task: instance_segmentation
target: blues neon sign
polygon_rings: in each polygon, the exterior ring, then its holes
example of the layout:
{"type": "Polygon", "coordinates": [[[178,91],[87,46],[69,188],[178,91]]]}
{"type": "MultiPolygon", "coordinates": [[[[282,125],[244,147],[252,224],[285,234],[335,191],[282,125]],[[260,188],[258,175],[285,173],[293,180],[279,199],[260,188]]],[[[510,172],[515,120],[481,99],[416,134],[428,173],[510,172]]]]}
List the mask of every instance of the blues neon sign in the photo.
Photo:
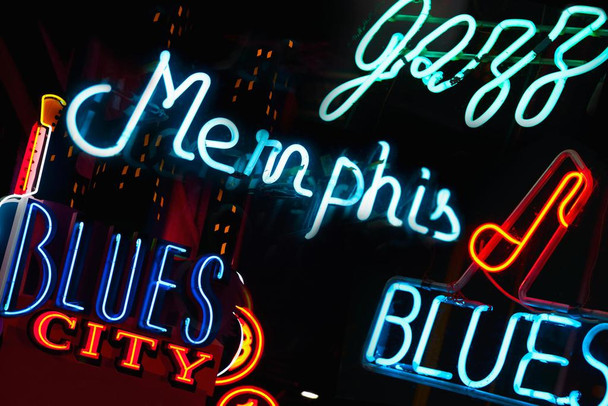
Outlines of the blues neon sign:
{"type": "Polygon", "coordinates": [[[608,389],[608,368],[605,349],[608,327],[608,312],[580,307],[529,296],[528,291],[568,230],[583,210],[595,185],[591,173],[575,151],[567,150],[560,154],[511,214],[500,226],[490,223],[479,226],[472,234],[469,245],[472,263],[458,280],[450,284],[396,276],[388,281],[381,296],[363,351],[362,361],[365,368],[377,373],[423,384],[498,403],[510,405],[533,405],[540,404],[573,405],[608,404],[608,392],[597,398],[574,387],[559,386],[559,393],[554,381],[547,383],[547,378],[559,374],[559,370],[571,367],[575,374],[589,376],[601,386],[608,389]],[[514,271],[523,255],[533,256],[534,260],[515,297],[503,292],[525,310],[506,316],[495,314],[491,305],[466,299],[460,292],[479,270],[495,284],[492,273],[514,271]],[[454,353],[437,355],[436,349],[430,354],[429,348],[435,340],[448,341],[457,348],[454,353]],[[483,334],[481,324],[499,318],[499,334],[483,334]],[[440,314],[455,318],[457,324],[448,334],[444,331],[454,325],[447,321],[438,322],[440,314]],[[522,227],[522,221],[530,222],[530,213],[536,214],[526,229],[522,227]],[[544,375],[544,380],[536,381],[530,377],[544,375]],[[523,235],[518,240],[512,234],[523,235]],[[528,244],[534,238],[536,245],[528,244]]]}
{"type": "MultiPolygon", "coordinates": [[[[407,226],[410,230],[443,241],[454,241],[460,236],[461,224],[451,201],[451,192],[443,187],[435,193],[429,192],[430,171],[426,168],[421,169],[421,182],[415,192],[405,194],[397,178],[384,174],[388,161],[391,146],[385,141],[379,141],[379,160],[367,185],[364,170],[347,156],[338,156],[324,190],[311,190],[304,178],[309,174],[310,154],[304,146],[295,144],[284,147],[279,140],[271,139],[267,130],[259,129],[255,136],[257,144],[251,153],[246,155],[246,163],[237,171],[237,162],[221,162],[213,151],[235,148],[239,140],[239,130],[232,120],[224,117],[215,117],[208,120],[199,131],[194,151],[186,150],[186,136],[194,117],[200,109],[211,84],[208,75],[198,72],[191,75],[176,87],[169,67],[170,53],[164,50],[160,56],[160,60],[122,132],[111,145],[103,147],[93,144],[80,118],[85,115],[87,101],[97,96],[109,93],[112,88],[107,84],[95,85],[81,91],[69,104],[66,117],[68,133],[75,144],[85,153],[102,158],[110,157],[121,153],[132,139],[140,120],[157,89],[162,83],[166,96],[161,105],[166,109],[172,108],[177,100],[191,87],[197,89],[196,95],[176,133],[172,145],[172,154],[181,160],[192,161],[198,156],[210,168],[229,175],[238,174],[243,177],[251,177],[265,150],[270,150],[261,177],[264,184],[274,184],[283,175],[287,162],[299,159],[299,167],[292,181],[293,189],[297,195],[313,199],[314,212],[304,238],[310,239],[317,235],[328,214],[334,207],[357,207],[357,218],[362,221],[369,219],[375,206],[378,192],[383,187],[390,188],[392,194],[386,212],[387,221],[394,227],[407,226]],[[215,140],[218,130],[228,136],[228,140],[215,140]],[[406,205],[410,205],[406,215],[396,213],[406,205]],[[404,202],[412,194],[412,203],[404,202]]],[[[163,289],[170,286],[162,283],[163,289]]]]}
{"type": "Polygon", "coordinates": [[[476,68],[495,46],[502,34],[507,30],[524,31],[521,35],[505,49],[496,54],[491,63],[491,71],[494,78],[474,93],[466,107],[465,122],[470,127],[479,127],[492,118],[505,102],[510,92],[510,79],[541,55],[566,30],[571,19],[584,16],[589,22],[586,26],[578,27],[575,34],[555,48],[553,59],[557,71],[542,76],[530,84],[521,97],[515,110],[515,120],[521,127],[533,127],[543,122],[554,109],[566,85],[568,79],[588,73],[603,64],[608,58],[608,47],[595,57],[577,67],[568,66],[564,59],[566,53],[600,29],[606,21],[606,12],[600,8],[576,5],[565,9],[548,35],[513,65],[502,71],[498,68],[516,52],[531,41],[538,29],[532,21],[524,19],[506,19],[495,26],[484,44],[471,61],[450,78],[446,78],[442,69],[466,48],[476,33],[477,22],[471,15],[463,14],[450,18],[423,38],[416,44],[412,43],[413,37],[420,32],[431,14],[432,0],[400,0],[395,2],[372,26],[361,39],[354,56],[356,66],[367,74],[348,81],[338,86],[324,97],[319,109],[319,116],[326,121],[333,121],[345,114],[369,89],[376,82],[394,79],[409,62],[411,76],[422,81],[431,93],[439,93],[451,89],[462,81],[476,68]],[[421,4],[421,8],[412,25],[406,33],[395,32],[380,55],[371,61],[365,60],[366,50],[381,28],[405,7],[412,3],[421,4]],[[433,62],[423,54],[427,47],[451,29],[460,25],[467,27],[465,33],[455,46],[433,62]],[[540,90],[548,85],[552,91],[540,111],[534,114],[529,111],[530,102],[540,90]],[[492,97],[489,93],[495,93],[494,99],[484,111],[479,111],[480,102],[485,98],[492,97]]]}

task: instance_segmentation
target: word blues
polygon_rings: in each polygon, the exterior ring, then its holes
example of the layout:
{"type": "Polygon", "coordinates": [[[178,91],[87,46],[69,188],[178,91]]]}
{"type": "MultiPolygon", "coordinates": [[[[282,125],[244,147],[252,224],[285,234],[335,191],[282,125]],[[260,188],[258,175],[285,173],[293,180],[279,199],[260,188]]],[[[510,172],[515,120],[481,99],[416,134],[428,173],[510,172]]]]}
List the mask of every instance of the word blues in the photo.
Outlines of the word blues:
{"type": "MultiPolygon", "coordinates": [[[[546,384],[547,377],[557,370],[568,367],[573,360],[573,370],[594,381],[603,379],[604,387],[608,382],[608,366],[600,360],[605,360],[605,350],[602,345],[608,327],[608,323],[595,324],[560,314],[518,312],[511,315],[505,325],[504,320],[500,322],[502,338],[494,343],[480,337],[496,337],[480,331],[493,316],[491,306],[441,294],[431,298],[430,305],[421,293],[423,282],[394,277],[387,283],[364,348],[363,366],[375,372],[499,403],[524,405],[535,404],[539,401],[560,405],[599,404],[590,393],[583,393],[576,388],[563,389],[563,393],[554,393],[556,384],[546,384]],[[443,347],[459,348],[458,354],[430,354],[429,346],[435,338],[443,337],[443,347]],[[460,323],[461,315],[467,324],[445,331],[453,325],[437,320],[443,309],[460,323]],[[482,390],[497,382],[492,388],[502,388],[502,394],[482,390]],[[568,337],[577,337],[573,350],[568,347],[568,337]],[[543,380],[534,381],[535,374],[543,374],[543,380]],[[510,386],[510,391],[503,389],[510,386]],[[525,346],[516,344],[524,342],[525,346]]],[[[604,394],[600,404],[608,404],[608,394],[604,394]]]]}
{"type": "Polygon", "coordinates": [[[608,47],[593,59],[575,67],[570,67],[564,60],[564,54],[595,33],[606,22],[606,13],[601,8],[585,6],[572,6],[565,9],[549,34],[533,49],[507,69],[501,70],[501,65],[531,40],[538,31],[536,25],[531,21],[523,19],[507,19],[497,24],[473,59],[451,78],[445,78],[442,68],[466,48],[476,32],[477,22],[471,15],[463,14],[451,18],[435,29],[415,45],[410,43],[412,39],[421,29],[430,15],[432,0],[422,0],[422,9],[406,34],[394,33],[380,56],[370,62],[364,59],[367,47],[386,22],[390,20],[402,9],[410,3],[421,3],[413,0],[399,0],[382,15],[362,38],[355,52],[355,62],[358,68],[369,74],[350,80],[338,86],[327,95],[320,105],[319,114],[324,121],[333,121],[348,111],[367,91],[376,82],[393,79],[410,62],[410,73],[414,78],[421,79],[431,93],[440,93],[455,86],[480,65],[483,58],[487,57],[503,33],[509,29],[523,31],[517,39],[493,58],[490,68],[494,78],[483,86],[471,97],[465,112],[465,122],[470,127],[478,127],[490,120],[503,105],[510,91],[510,79],[533,61],[566,30],[569,20],[575,17],[587,17],[588,25],[577,29],[576,33],[555,48],[553,60],[557,71],[543,75],[530,84],[520,99],[515,112],[515,119],[522,127],[533,127],[544,121],[553,110],[561,95],[569,78],[582,75],[598,67],[608,59],[608,47]],[[423,54],[428,46],[452,28],[463,24],[467,28],[461,40],[450,50],[433,62],[423,54]],[[549,97],[538,113],[530,116],[529,105],[542,87],[552,86],[549,97]],[[486,96],[495,98],[484,111],[477,111],[481,100],[486,96]],[[338,104],[331,111],[332,104],[338,104]]]}

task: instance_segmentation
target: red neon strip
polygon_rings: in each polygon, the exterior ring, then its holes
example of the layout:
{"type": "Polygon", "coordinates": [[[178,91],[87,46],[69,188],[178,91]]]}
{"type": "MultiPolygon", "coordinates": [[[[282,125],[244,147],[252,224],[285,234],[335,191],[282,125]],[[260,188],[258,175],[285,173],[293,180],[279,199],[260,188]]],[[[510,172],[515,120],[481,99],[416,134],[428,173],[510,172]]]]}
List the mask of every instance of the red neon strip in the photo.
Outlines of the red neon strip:
{"type": "Polygon", "coordinates": [[[218,377],[216,380],[216,385],[227,385],[239,381],[252,372],[259,363],[263,352],[264,342],[264,336],[263,331],[259,322],[250,310],[236,305],[237,310],[239,310],[248,324],[252,327],[253,339],[256,345],[250,360],[243,369],[236,373],[223,377],[218,377]]]}
{"type": "Polygon", "coordinates": [[[213,359],[213,355],[198,351],[196,355],[198,359],[191,363],[188,359],[187,354],[189,350],[188,348],[179,346],[174,344],[168,344],[167,348],[172,351],[174,358],[179,363],[180,375],[176,374],[171,377],[174,381],[190,385],[194,384],[194,379],[192,378],[192,374],[205,363],[213,359]]]}
{"type": "Polygon", "coordinates": [[[482,268],[490,272],[498,272],[504,270],[514,262],[546,216],[548,212],[557,200],[558,197],[566,187],[567,183],[572,179],[576,179],[576,183],[558,206],[558,218],[561,226],[567,228],[570,223],[566,220],[565,207],[579,190],[586,180],[584,173],[574,171],[566,174],[562,179],[532,224],[528,229],[522,239],[518,240],[498,225],[491,223],[487,223],[482,225],[476,229],[471,237],[469,244],[469,252],[473,260],[482,268]],[[508,242],[516,246],[516,248],[505,261],[497,265],[491,265],[485,262],[485,258],[490,254],[484,252],[484,259],[475,250],[477,240],[480,234],[487,230],[491,230],[497,233],[508,242]]]}
{"type": "MultiPolygon", "coordinates": [[[[252,386],[243,386],[232,389],[221,397],[216,406],[227,406],[229,401],[233,400],[238,396],[246,395],[249,394],[253,396],[256,396],[264,400],[270,406],[277,406],[279,405],[275,398],[266,391],[260,388],[252,386]]],[[[247,399],[246,402],[250,402],[255,401],[255,399],[247,399]]]]}
{"type": "Polygon", "coordinates": [[[150,349],[155,350],[159,340],[118,329],[116,332],[115,339],[119,341],[125,338],[128,340],[128,346],[125,359],[120,360],[119,366],[136,371],[140,371],[142,366],[139,360],[142,349],[142,345],[146,344],[150,349]]]}
{"type": "Polygon", "coordinates": [[[67,325],[68,329],[72,330],[76,329],[77,319],[69,316],[57,311],[49,311],[44,313],[43,313],[37,317],[32,327],[32,333],[37,343],[47,349],[62,352],[69,351],[71,344],[69,340],[64,340],[58,343],[55,343],[49,340],[48,336],[48,332],[51,322],[58,320],[64,321],[67,325]]]}
{"type": "Polygon", "coordinates": [[[87,325],[89,332],[85,346],[80,350],[79,355],[97,360],[101,355],[99,351],[100,345],[100,340],[102,332],[106,330],[106,325],[96,323],[89,321],[87,325]]]}

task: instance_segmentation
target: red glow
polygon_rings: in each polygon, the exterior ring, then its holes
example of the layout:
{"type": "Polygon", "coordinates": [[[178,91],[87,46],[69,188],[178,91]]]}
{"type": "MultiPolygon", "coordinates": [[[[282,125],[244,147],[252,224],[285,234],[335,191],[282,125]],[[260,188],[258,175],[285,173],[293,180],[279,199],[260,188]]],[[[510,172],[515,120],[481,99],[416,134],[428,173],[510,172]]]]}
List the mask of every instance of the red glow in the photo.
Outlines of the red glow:
{"type": "Polygon", "coordinates": [[[565,189],[567,184],[573,179],[576,180],[574,185],[563,199],[559,205],[557,211],[560,227],[567,228],[570,223],[583,207],[578,206],[576,211],[572,209],[566,215],[565,208],[570,202],[583,185],[589,183],[584,173],[574,171],[566,174],[562,179],[531,225],[525,233],[523,238],[520,240],[514,237],[503,228],[493,223],[486,223],[477,228],[472,235],[469,244],[469,251],[472,258],[480,267],[490,272],[499,272],[509,267],[517,258],[523,249],[545,218],[548,212],[556,202],[565,189]],[[490,250],[485,250],[481,255],[476,252],[477,240],[480,235],[487,230],[494,232],[507,241],[516,247],[507,259],[496,265],[491,265],[484,261],[490,253],[490,250]]]}
{"type": "Polygon", "coordinates": [[[171,374],[169,378],[176,382],[193,385],[195,381],[192,377],[192,374],[205,363],[213,359],[213,355],[198,351],[196,352],[197,360],[191,363],[188,359],[187,354],[189,350],[188,348],[179,346],[174,344],[168,344],[167,347],[171,352],[179,367],[180,373],[178,374],[171,374]]]}
{"type": "MultiPolygon", "coordinates": [[[[256,397],[266,402],[268,406],[278,406],[279,404],[273,396],[263,389],[252,386],[243,386],[232,389],[221,397],[216,406],[229,406],[229,402],[239,396],[245,395],[249,395],[253,397],[256,397]]],[[[258,404],[257,399],[249,399],[251,398],[245,400],[245,405],[252,404],[258,404]]]]}
{"type": "MultiPolygon", "coordinates": [[[[230,375],[217,378],[216,385],[227,385],[239,381],[252,372],[259,363],[263,352],[264,342],[264,338],[263,331],[259,322],[250,310],[242,307],[236,306],[237,310],[242,314],[244,320],[251,328],[253,339],[255,343],[255,347],[248,363],[243,362],[244,367],[235,373],[230,375]]],[[[239,322],[241,322],[241,318],[239,318],[239,322]]]]}
{"type": "Polygon", "coordinates": [[[118,342],[124,338],[128,339],[128,347],[125,353],[126,356],[119,362],[119,366],[125,368],[135,371],[140,371],[142,367],[140,360],[143,344],[147,345],[152,350],[156,350],[159,340],[118,329],[116,332],[115,338],[118,342]]]}
{"type": "Polygon", "coordinates": [[[88,334],[86,343],[84,347],[79,351],[79,355],[87,358],[91,358],[97,360],[101,356],[99,352],[100,346],[100,340],[102,332],[106,330],[106,326],[104,325],[88,321],[87,324],[89,334],[88,334]]]}
{"type": "Polygon", "coordinates": [[[48,337],[48,332],[51,322],[57,320],[61,320],[65,322],[69,330],[74,330],[76,327],[77,319],[56,311],[49,311],[39,315],[35,320],[32,327],[32,334],[37,343],[44,348],[51,350],[63,352],[69,351],[71,344],[69,340],[64,340],[58,343],[50,341],[48,337]]]}

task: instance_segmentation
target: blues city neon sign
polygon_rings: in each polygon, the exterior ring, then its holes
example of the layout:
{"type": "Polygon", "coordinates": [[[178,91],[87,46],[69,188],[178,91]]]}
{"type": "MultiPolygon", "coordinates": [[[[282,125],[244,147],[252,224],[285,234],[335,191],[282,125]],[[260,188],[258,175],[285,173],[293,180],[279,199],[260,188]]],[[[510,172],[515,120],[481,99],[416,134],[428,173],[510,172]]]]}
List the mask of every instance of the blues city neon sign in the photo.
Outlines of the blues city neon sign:
{"type": "MultiPolygon", "coordinates": [[[[247,157],[247,163],[238,175],[245,177],[251,177],[264,151],[270,150],[261,177],[265,184],[275,183],[283,174],[288,161],[294,156],[300,159],[300,164],[292,182],[294,191],[297,195],[313,199],[314,215],[305,237],[310,239],[317,235],[330,210],[335,207],[353,207],[358,204],[357,218],[362,221],[369,219],[374,208],[379,190],[386,186],[391,189],[392,193],[386,212],[387,221],[394,227],[406,226],[413,231],[443,241],[454,241],[459,237],[461,229],[460,221],[450,201],[451,193],[449,189],[442,188],[432,195],[428,190],[431,172],[426,168],[421,168],[421,181],[413,196],[405,224],[397,212],[403,205],[402,199],[404,194],[400,182],[394,177],[385,174],[391,146],[385,141],[379,141],[379,160],[374,170],[370,184],[366,185],[365,174],[358,164],[344,155],[336,159],[331,175],[323,191],[313,190],[306,186],[304,180],[309,170],[310,155],[307,149],[299,144],[292,144],[284,148],[281,142],[271,138],[268,131],[261,129],[255,135],[257,143],[254,149],[247,157]]],[[[213,150],[227,150],[235,147],[239,140],[239,130],[232,120],[224,117],[211,118],[200,129],[196,142],[196,151],[188,150],[186,139],[187,133],[211,85],[209,76],[201,72],[192,74],[176,87],[169,65],[170,53],[164,50],[160,55],[159,62],[120,135],[110,145],[103,147],[93,144],[84,128],[82,117],[87,110],[86,105],[92,98],[109,93],[112,88],[107,84],[94,85],[81,91],[68,105],[66,120],[68,132],[74,143],[83,151],[93,156],[107,158],[121,153],[132,139],[143,113],[162,82],[166,96],[161,105],[166,109],[172,108],[177,100],[191,87],[198,90],[172,142],[172,154],[181,160],[192,161],[198,156],[205,164],[216,171],[230,175],[237,174],[236,163],[221,162],[212,156],[213,150]],[[211,136],[219,130],[228,133],[229,140],[217,140],[211,136]]]]}
{"type": "Polygon", "coordinates": [[[600,397],[600,401],[576,388],[561,388],[562,393],[556,393],[555,382],[536,382],[529,377],[540,374],[553,374],[557,370],[571,366],[575,373],[590,376],[608,388],[608,367],[604,346],[608,324],[608,312],[581,307],[530,296],[528,291],[568,230],[583,210],[595,185],[592,174],[575,151],[567,150],[560,154],[511,214],[500,226],[492,223],[483,224],[474,231],[469,241],[469,252],[473,261],[461,277],[453,283],[441,283],[398,276],[392,278],[386,283],[364,347],[362,361],[365,368],[374,372],[506,405],[554,404],[559,405],[608,404],[608,393],[600,397]],[[496,318],[491,305],[466,299],[460,292],[479,270],[496,285],[491,274],[515,269],[524,254],[534,259],[515,297],[498,286],[506,296],[525,309],[508,316],[498,316],[504,329],[497,340],[489,345],[480,325],[496,318]],[[429,355],[429,346],[440,336],[458,349],[444,356],[429,355]],[[438,314],[459,314],[458,325],[446,335],[446,322],[438,323],[438,314]],[[526,228],[522,222],[529,222],[531,213],[536,214],[526,228]],[[522,339],[525,343],[525,349],[515,344],[522,339]],[[533,246],[529,242],[533,239],[538,243],[533,246]]]}
{"type": "Polygon", "coordinates": [[[361,39],[354,56],[356,66],[367,74],[348,81],[338,86],[324,97],[319,109],[319,116],[326,121],[333,121],[347,112],[369,89],[374,83],[394,79],[409,62],[411,76],[422,81],[431,93],[440,93],[450,89],[462,82],[489,54],[505,31],[517,29],[524,32],[505,49],[495,55],[491,63],[491,71],[494,78],[477,90],[468,103],[465,114],[465,122],[470,127],[479,127],[491,119],[506,101],[511,87],[510,80],[525,67],[531,63],[567,29],[569,21],[577,17],[589,17],[590,22],[565,41],[555,48],[553,59],[557,71],[543,75],[530,84],[521,97],[515,110],[515,120],[521,127],[533,127],[543,122],[553,110],[563,92],[568,79],[585,74],[597,68],[608,59],[608,47],[595,57],[579,66],[571,67],[563,60],[566,53],[600,29],[606,21],[606,12],[600,8],[576,5],[564,9],[554,27],[540,43],[511,66],[501,72],[500,66],[517,51],[530,42],[538,30],[532,21],[524,19],[507,19],[496,25],[481,48],[471,61],[450,78],[446,78],[442,69],[466,48],[476,32],[477,22],[471,15],[463,14],[450,18],[415,44],[411,43],[412,39],[423,27],[431,12],[432,0],[400,0],[395,2],[372,26],[361,39]],[[404,34],[397,32],[393,34],[381,54],[370,62],[364,58],[369,45],[383,26],[400,11],[412,3],[421,4],[421,9],[408,31],[404,34]],[[466,31],[458,43],[450,50],[433,62],[423,54],[426,48],[452,28],[464,24],[466,31]],[[530,103],[542,87],[553,86],[544,106],[535,114],[529,111],[530,103]],[[478,111],[482,100],[491,97],[491,93],[495,94],[494,99],[484,111],[478,111]]]}

